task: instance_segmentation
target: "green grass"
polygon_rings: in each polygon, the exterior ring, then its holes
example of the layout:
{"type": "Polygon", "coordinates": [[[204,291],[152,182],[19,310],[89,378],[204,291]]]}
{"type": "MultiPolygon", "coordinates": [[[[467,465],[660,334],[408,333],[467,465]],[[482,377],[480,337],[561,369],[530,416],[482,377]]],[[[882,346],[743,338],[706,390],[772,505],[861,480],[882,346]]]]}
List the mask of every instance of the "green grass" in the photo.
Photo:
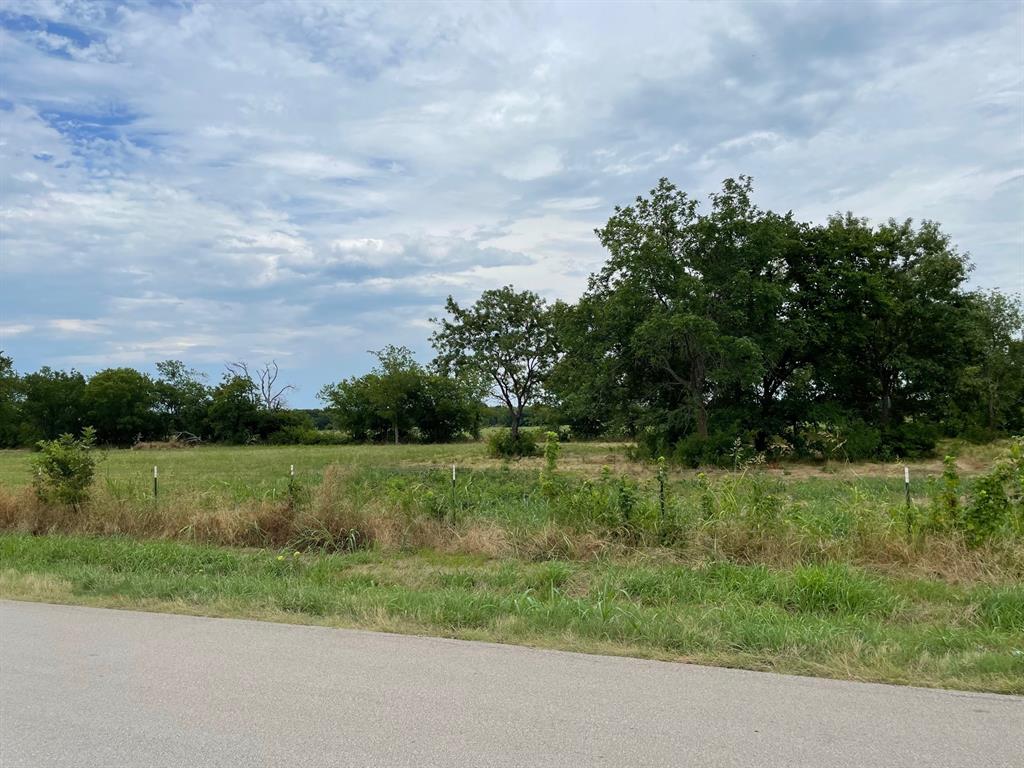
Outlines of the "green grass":
{"type": "MultiPolygon", "coordinates": [[[[439,445],[255,446],[206,446],[190,449],[104,450],[97,477],[151,492],[153,465],[159,466],[160,487],[170,492],[199,489],[252,497],[282,492],[287,489],[290,466],[294,464],[297,478],[304,483],[317,483],[326,467],[333,464],[359,468],[385,468],[390,471],[408,471],[427,466],[450,470],[452,462],[464,467],[497,466],[500,462],[486,460],[483,443],[456,443],[439,445]]],[[[31,480],[30,452],[26,450],[0,450],[0,487],[14,488],[29,484],[31,480]]],[[[617,462],[624,460],[625,444],[599,443],[574,443],[567,451],[570,457],[581,460],[617,462]]],[[[540,466],[539,459],[522,462],[524,466],[540,466]]]]}
{"type": "Polygon", "coordinates": [[[1024,693],[1024,585],[953,584],[929,579],[888,576],[837,563],[774,568],[709,560],[687,566],[642,554],[593,560],[529,562],[432,551],[391,553],[368,550],[339,555],[215,547],[168,541],[139,541],[118,537],[80,537],[0,534],[0,595],[10,598],[254,618],[507,642],[554,648],[687,661],[791,673],[1007,693],[1024,693]]]}

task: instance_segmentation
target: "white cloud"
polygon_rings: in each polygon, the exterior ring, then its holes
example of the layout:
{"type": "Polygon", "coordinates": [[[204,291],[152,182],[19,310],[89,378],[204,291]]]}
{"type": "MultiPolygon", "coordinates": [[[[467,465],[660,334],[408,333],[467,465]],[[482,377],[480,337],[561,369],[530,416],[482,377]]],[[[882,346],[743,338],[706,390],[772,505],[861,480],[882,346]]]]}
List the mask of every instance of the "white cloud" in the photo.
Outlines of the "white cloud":
{"type": "Polygon", "coordinates": [[[342,178],[360,178],[369,174],[369,169],[356,163],[319,153],[293,151],[272,153],[255,157],[255,162],[293,175],[315,179],[342,178]]]}
{"type": "Polygon", "coordinates": [[[549,146],[543,146],[529,151],[513,161],[499,165],[500,173],[507,178],[517,181],[531,181],[550,176],[562,170],[563,166],[562,155],[556,148],[549,146]]]}
{"type": "Polygon", "coordinates": [[[112,332],[103,321],[74,318],[60,318],[50,320],[47,325],[52,329],[60,333],[69,334],[100,335],[109,334],[112,332]]]}
{"type": "Polygon", "coordinates": [[[593,233],[616,205],[628,203],[664,176],[701,198],[728,176],[751,173],[759,205],[818,219],[845,207],[863,216],[936,218],[976,260],[978,285],[1024,288],[1024,141],[1020,133],[1024,61],[1018,34],[1024,11],[1018,3],[989,3],[981,15],[964,6],[862,5],[855,14],[832,4],[686,4],[574,6],[570,5],[389,5],[269,2],[109,6],[93,3],[6,0],[7,13],[40,22],[0,25],[0,273],[1,333],[21,369],[75,359],[82,365],[140,364],[161,356],[182,356],[213,367],[224,356],[286,355],[310,385],[367,366],[364,349],[392,341],[426,351],[425,318],[439,312],[449,291],[465,301],[484,288],[509,282],[571,300],[604,257],[593,233]]]}

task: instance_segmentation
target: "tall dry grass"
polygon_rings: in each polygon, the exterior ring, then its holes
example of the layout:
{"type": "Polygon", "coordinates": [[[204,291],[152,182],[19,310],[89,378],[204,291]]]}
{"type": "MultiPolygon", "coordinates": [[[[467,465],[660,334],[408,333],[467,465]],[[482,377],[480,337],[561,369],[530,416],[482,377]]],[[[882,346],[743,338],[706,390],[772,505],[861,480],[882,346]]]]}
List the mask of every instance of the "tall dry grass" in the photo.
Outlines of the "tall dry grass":
{"type": "Polygon", "coordinates": [[[627,523],[613,519],[619,493],[612,479],[607,486],[570,481],[556,494],[531,493],[528,482],[520,485],[501,476],[478,488],[479,494],[456,509],[440,504],[446,497],[417,478],[397,478],[333,464],[325,469],[321,484],[281,496],[236,500],[199,490],[182,490],[158,499],[125,493],[116,483],[97,484],[89,501],[80,508],[42,503],[29,488],[0,488],[0,530],[36,534],[122,535],[140,539],[168,539],[232,546],[348,551],[371,548],[383,551],[430,550],[526,560],[585,560],[606,555],[622,556],[632,553],[687,564],[716,560],[785,567],[800,563],[844,562],[891,573],[942,578],[950,582],[1001,581],[1024,578],[1024,541],[1003,539],[972,549],[954,535],[913,537],[882,503],[855,493],[842,502],[849,508],[833,510],[844,526],[842,535],[827,534],[799,522],[800,504],[768,490],[748,495],[742,478],[698,490],[688,502],[680,498],[667,521],[659,520],[656,507],[635,506],[627,523]],[[503,504],[498,517],[494,507],[503,504]]]}

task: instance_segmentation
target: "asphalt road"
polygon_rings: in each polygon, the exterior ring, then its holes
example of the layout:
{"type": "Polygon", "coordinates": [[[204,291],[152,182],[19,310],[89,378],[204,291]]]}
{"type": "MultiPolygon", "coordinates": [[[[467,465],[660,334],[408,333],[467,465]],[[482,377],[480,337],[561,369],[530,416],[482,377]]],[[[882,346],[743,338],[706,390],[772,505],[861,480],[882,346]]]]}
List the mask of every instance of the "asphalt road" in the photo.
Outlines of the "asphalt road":
{"type": "Polygon", "coordinates": [[[267,623],[0,601],[0,763],[4,768],[66,766],[153,768],[160,766],[623,766],[810,766],[947,766],[1024,768],[1024,698],[860,684],[649,661],[545,651],[480,643],[267,623]]]}

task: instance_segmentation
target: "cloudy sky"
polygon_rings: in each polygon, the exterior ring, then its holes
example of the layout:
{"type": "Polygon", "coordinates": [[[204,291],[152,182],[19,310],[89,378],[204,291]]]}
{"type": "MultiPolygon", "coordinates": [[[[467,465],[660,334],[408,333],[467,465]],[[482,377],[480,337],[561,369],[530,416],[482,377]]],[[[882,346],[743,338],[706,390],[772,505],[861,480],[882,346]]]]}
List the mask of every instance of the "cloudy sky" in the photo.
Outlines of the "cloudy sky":
{"type": "Polygon", "coordinates": [[[575,298],[603,256],[592,229],[663,176],[703,198],[729,176],[751,174],[760,204],[816,221],[841,210],[880,220],[891,216],[938,219],[975,262],[974,285],[1024,290],[1024,4],[991,2],[883,4],[831,3],[362,5],[330,2],[102,3],[73,0],[2,0],[0,14],[0,342],[23,372],[45,364],[84,370],[180,358],[217,378],[225,360],[276,361],[299,388],[291,403],[312,406],[320,384],[369,369],[368,349],[404,342],[429,360],[429,318],[440,314],[446,294],[469,300],[483,289],[513,282],[550,298],[575,298]]]}

